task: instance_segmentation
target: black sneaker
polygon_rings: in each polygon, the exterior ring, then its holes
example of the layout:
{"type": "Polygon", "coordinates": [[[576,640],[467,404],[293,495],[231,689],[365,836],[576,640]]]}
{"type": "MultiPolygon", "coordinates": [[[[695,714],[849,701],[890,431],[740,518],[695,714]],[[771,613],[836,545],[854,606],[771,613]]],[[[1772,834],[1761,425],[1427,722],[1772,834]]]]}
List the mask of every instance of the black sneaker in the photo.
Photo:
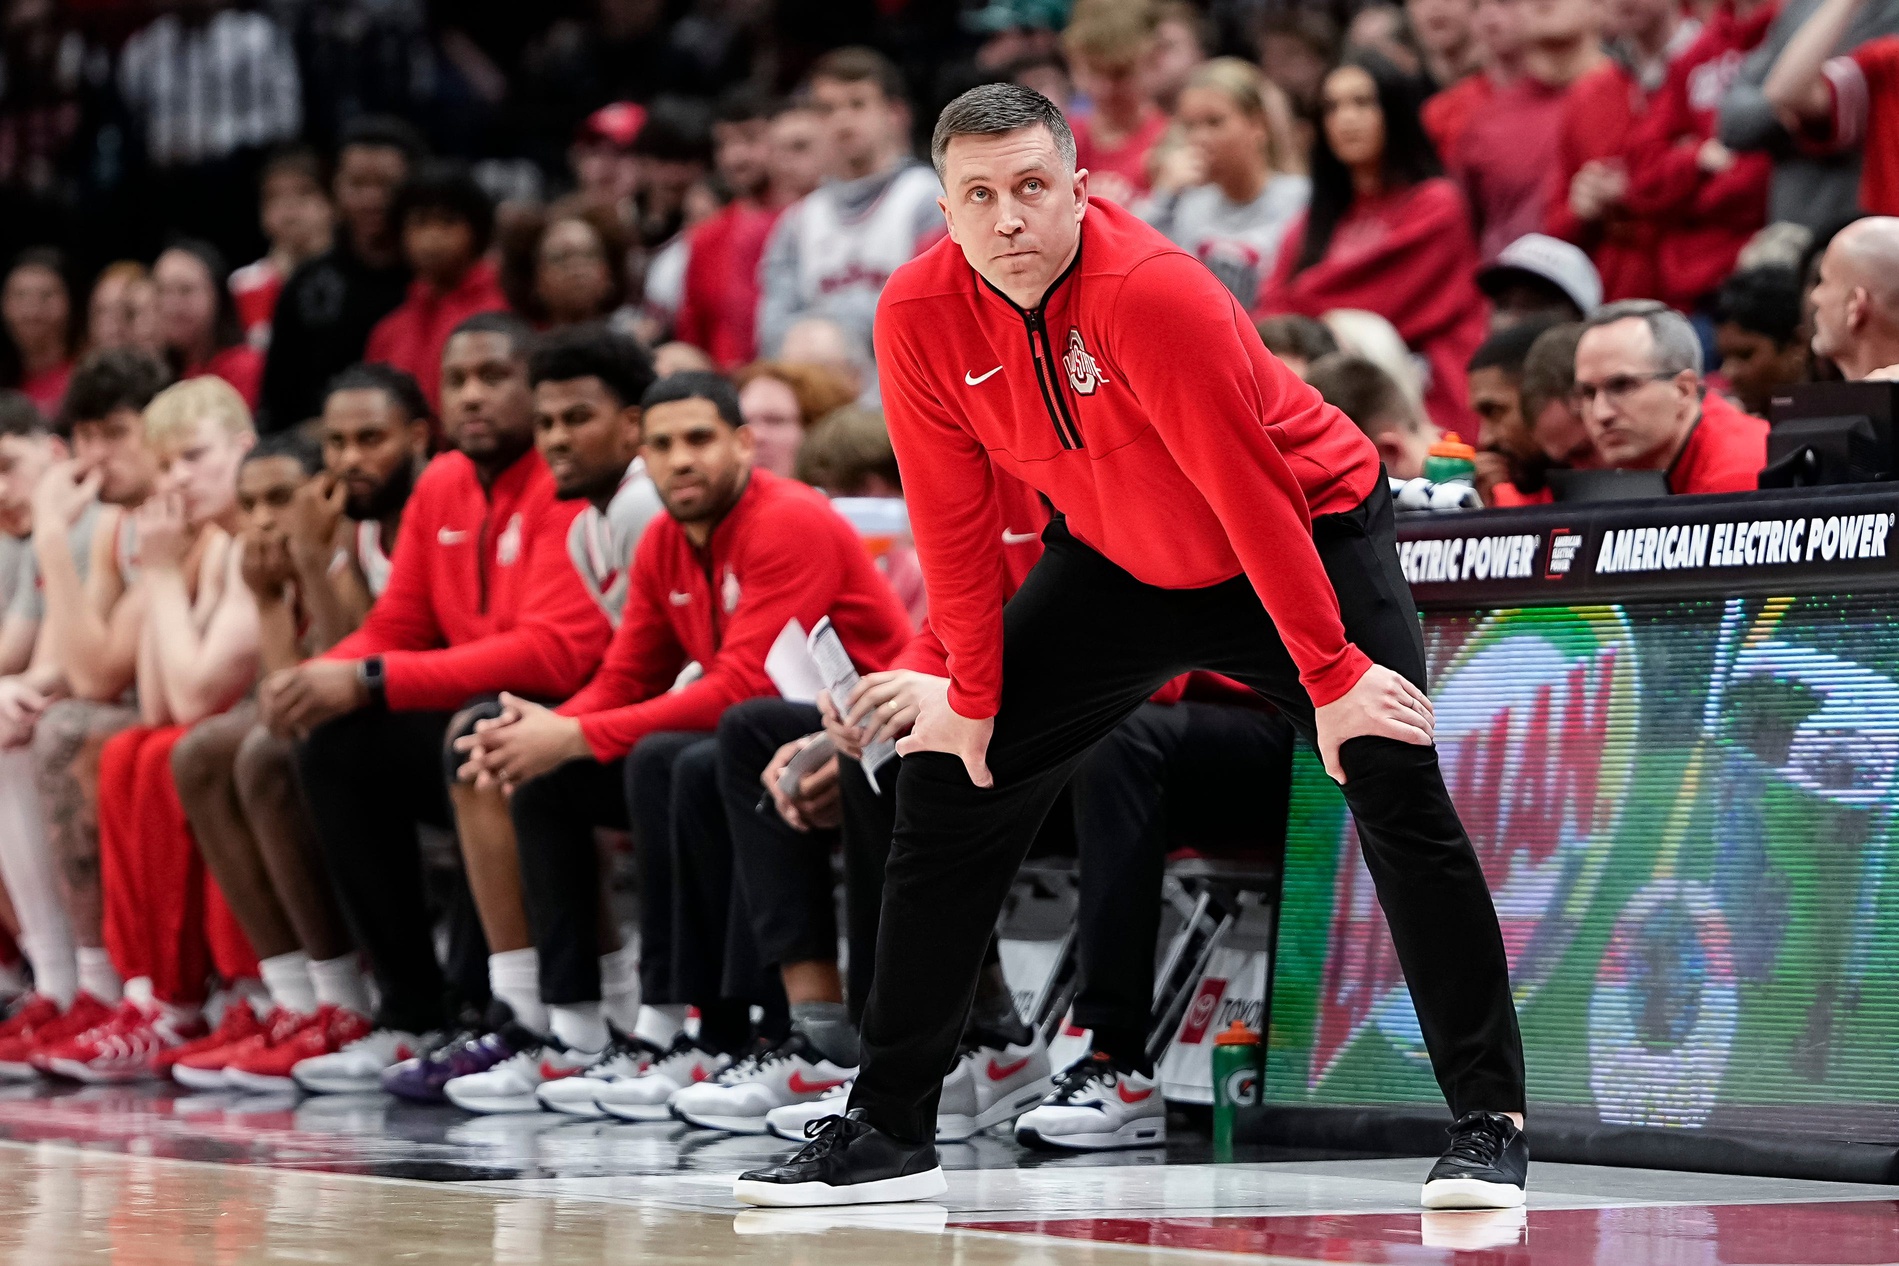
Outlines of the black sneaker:
{"type": "Polygon", "coordinates": [[[1529,1152],[1524,1134],[1506,1115],[1482,1111],[1468,1113],[1449,1129],[1452,1142],[1430,1173],[1421,1191],[1421,1205],[1427,1209],[1490,1209],[1519,1207],[1524,1204],[1529,1152]]]}
{"type": "Polygon", "coordinates": [[[771,1207],[801,1207],[885,1203],[926,1200],[943,1194],[948,1189],[933,1143],[905,1144],[866,1122],[860,1108],[845,1117],[829,1116],[808,1124],[805,1131],[811,1141],[785,1164],[741,1174],[734,1185],[734,1197],[743,1204],[771,1207]]]}

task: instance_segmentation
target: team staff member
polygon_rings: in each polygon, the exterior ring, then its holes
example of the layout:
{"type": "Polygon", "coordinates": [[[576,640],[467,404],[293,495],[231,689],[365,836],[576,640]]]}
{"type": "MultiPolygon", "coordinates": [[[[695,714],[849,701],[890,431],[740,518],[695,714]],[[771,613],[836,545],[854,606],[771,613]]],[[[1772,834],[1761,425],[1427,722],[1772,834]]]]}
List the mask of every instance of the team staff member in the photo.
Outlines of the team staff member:
{"type": "Polygon", "coordinates": [[[951,1064],[984,949],[1011,880],[1052,800],[1093,744],[1172,676],[1198,667],[1230,675],[1261,692],[1316,743],[1355,816],[1440,1083],[1457,1117],[1452,1145],[1423,1189],[1426,1207],[1517,1206],[1525,1199],[1524,1072],[1502,938],[1479,863],[1446,792],[1434,749],[1419,627],[1397,559],[1390,501],[1370,446],[1353,425],[1268,355],[1239,306],[1206,269],[1118,207],[1089,199],[1065,120],[1045,97],[1008,83],[973,88],[944,110],[933,137],[951,238],[895,275],[876,322],[885,403],[951,681],[925,704],[907,741],[860,1075],[847,1118],[832,1118],[789,1164],[741,1176],[734,1194],[749,1204],[832,1204],[930,1198],[946,1189],[931,1140],[941,1074],[951,1064]],[[1064,516],[1045,532],[1045,556],[1004,610],[993,463],[1038,488],[1064,516]]]}

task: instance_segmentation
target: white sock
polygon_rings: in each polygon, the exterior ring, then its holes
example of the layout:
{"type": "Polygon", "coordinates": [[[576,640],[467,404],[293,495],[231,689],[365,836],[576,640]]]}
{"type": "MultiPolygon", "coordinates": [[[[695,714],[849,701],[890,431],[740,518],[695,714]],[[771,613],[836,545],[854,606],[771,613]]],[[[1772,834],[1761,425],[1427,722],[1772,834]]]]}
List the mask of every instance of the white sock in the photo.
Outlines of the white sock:
{"type": "Polygon", "coordinates": [[[31,748],[24,747],[0,751],[0,874],[21,923],[19,943],[33,969],[36,990],[58,1002],[62,1008],[69,1006],[79,987],[73,935],[59,886],[38,795],[31,748]]]}
{"type": "Polygon", "coordinates": [[[632,1031],[634,1036],[662,1050],[668,1049],[684,1029],[687,1005],[641,1005],[632,1031]]]}
{"type": "Polygon", "coordinates": [[[493,995],[511,1008],[515,1022],[533,1032],[545,1035],[548,1031],[548,1013],[540,998],[538,951],[532,947],[489,955],[490,986],[493,995]]]}
{"type": "Polygon", "coordinates": [[[623,1033],[631,1033],[639,1017],[641,992],[637,950],[632,945],[600,956],[601,999],[606,1018],[623,1033]]]}
{"type": "Polygon", "coordinates": [[[316,1011],[317,999],[311,975],[310,959],[302,950],[296,950],[260,960],[260,975],[273,1005],[298,1015],[307,1015],[316,1011]]]}
{"type": "MultiPolygon", "coordinates": [[[[116,1005],[124,995],[124,985],[106,950],[101,947],[79,946],[75,952],[77,986],[108,1006],[116,1005]]],[[[150,982],[147,978],[144,983],[145,996],[150,997],[150,982]]]]}
{"type": "Polygon", "coordinates": [[[372,1014],[367,987],[357,955],[353,952],[328,960],[312,960],[309,968],[317,1002],[338,1007],[366,1017],[372,1014]]]}
{"type": "Polygon", "coordinates": [[[604,1049],[610,1038],[600,1002],[550,1005],[548,1011],[552,1035],[569,1049],[586,1052],[596,1052],[604,1049]]]}

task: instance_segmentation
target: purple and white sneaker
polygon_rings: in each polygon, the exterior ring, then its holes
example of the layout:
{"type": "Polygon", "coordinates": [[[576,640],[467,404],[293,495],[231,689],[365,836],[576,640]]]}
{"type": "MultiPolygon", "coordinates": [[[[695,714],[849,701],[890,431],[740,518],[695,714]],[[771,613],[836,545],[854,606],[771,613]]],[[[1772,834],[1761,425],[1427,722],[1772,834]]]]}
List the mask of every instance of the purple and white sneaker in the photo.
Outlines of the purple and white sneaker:
{"type": "Polygon", "coordinates": [[[492,1032],[481,1034],[463,1033],[458,1041],[450,1041],[421,1056],[396,1065],[385,1071],[381,1080],[382,1089],[388,1094],[416,1103],[446,1103],[447,1098],[444,1087],[451,1079],[483,1072],[542,1040],[518,1026],[510,1023],[492,1032]]]}

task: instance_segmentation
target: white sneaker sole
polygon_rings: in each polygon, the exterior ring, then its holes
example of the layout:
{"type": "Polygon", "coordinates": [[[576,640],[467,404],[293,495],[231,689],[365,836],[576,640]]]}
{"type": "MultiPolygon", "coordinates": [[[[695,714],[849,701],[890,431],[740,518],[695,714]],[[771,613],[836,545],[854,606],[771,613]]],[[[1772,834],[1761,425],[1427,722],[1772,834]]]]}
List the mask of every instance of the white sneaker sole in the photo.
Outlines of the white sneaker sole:
{"type": "Polygon", "coordinates": [[[653,1104],[622,1103],[606,1101],[596,1096],[596,1105],[609,1116],[622,1120],[644,1123],[666,1122],[674,1119],[669,1102],[664,1101],[653,1104]]]}
{"type": "Polygon", "coordinates": [[[588,1094],[584,1099],[571,1097],[559,1098],[544,1094],[544,1087],[537,1091],[535,1097],[543,1110],[581,1117],[596,1118],[606,1115],[604,1109],[599,1106],[596,1100],[597,1091],[588,1094]]]}
{"type": "Polygon", "coordinates": [[[41,1074],[28,1062],[0,1062],[0,1083],[9,1082],[23,1083],[36,1080],[41,1074]]]}
{"type": "Polygon", "coordinates": [[[1056,1150],[1094,1151],[1151,1147],[1166,1143],[1166,1123],[1164,1118],[1136,1118],[1113,1131],[1103,1132],[1048,1135],[1030,1126],[1018,1124],[1016,1135],[1017,1141],[1029,1147],[1056,1150]]]}
{"type": "Polygon", "coordinates": [[[1044,1076],[1013,1091],[973,1118],[963,1114],[946,1114],[937,1116],[935,1137],[937,1142],[962,1142],[982,1131],[1015,1119],[1043,1103],[1053,1089],[1053,1077],[1044,1076]]]}
{"type": "Polygon", "coordinates": [[[274,1076],[248,1072],[237,1069],[227,1069],[224,1073],[224,1085],[229,1088],[252,1093],[282,1093],[293,1092],[299,1088],[294,1079],[288,1076],[274,1076]]]}
{"type": "Polygon", "coordinates": [[[765,1116],[743,1117],[689,1113],[674,1107],[671,1114],[679,1120],[695,1127],[744,1135],[768,1135],[765,1116]]]}
{"type": "Polygon", "coordinates": [[[291,1077],[296,1086],[312,1094],[358,1094],[379,1091],[381,1087],[381,1070],[367,1076],[317,1072],[309,1073],[293,1070],[291,1077]]]}
{"type": "Polygon", "coordinates": [[[88,1084],[127,1084],[156,1079],[157,1074],[147,1066],[112,1069],[99,1069],[81,1061],[62,1059],[48,1060],[47,1071],[55,1075],[88,1084]]]}
{"type": "Polygon", "coordinates": [[[452,1081],[443,1088],[448,1101],[457,1107],[469,1112],[484,1115],[496,1115],[540,1112],[541,1106],[534,1092],[512,1095],[487,1095],[456,1090],[452,1081]]]}
{"type": "Polygon", "coordinates": [[[843,1186],[820,1183],[781,1184],[743,1179],[735,1180],[733,1197],[746,1205],[773,1208],[794,1208],[907,1202],[927,1200],[943,1195],[947,1190],[947,1181],[940,1166],[916,1174],[843,1186]]]}
{"type": "Polygon", "coordinates": [[[208,1069],[201,1069],[174,1063],[171,1070],[172,1079],[178,1083],[194,1090],[211,1091],[224,1089],[230,1084],[227,1079],[226,1070],[222,1068],[208,1069]]]}
{"type": "Polygon", "coordinates": [[[1471,1210],[1516,1208],[1526,1203],[1525,1187],[1509,1183],[1497,1183],[1467,1178],[1428,1180],[1422,1187],[1420,1201],[1422,1208],[1434,1210],[1471,1210]]]}

